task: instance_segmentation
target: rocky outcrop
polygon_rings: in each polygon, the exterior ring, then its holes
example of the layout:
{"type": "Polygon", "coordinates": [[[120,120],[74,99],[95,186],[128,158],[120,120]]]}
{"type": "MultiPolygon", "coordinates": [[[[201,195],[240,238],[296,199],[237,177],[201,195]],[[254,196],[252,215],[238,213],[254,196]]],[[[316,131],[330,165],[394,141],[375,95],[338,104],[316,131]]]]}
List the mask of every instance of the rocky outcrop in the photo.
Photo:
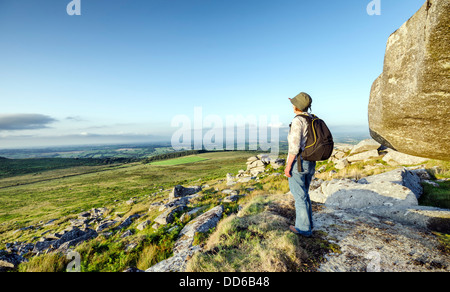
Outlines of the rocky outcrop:
{"type": "MultiPolygon", "coordinates": [[[[353,146],[346,144],[336,144],[329,161],[335,163],[335,168],[339,170],[343,169],[351,165],[352,163],[363,162],[368,160],[382,158],[382,160],[392,166],[409,165],[415,165],[426,162],[428,158],[417,157],[399,152],[385,147],[379,143],[372,139],[366,139],[353,146]]],[[[320,168],[318,172],[321,172],[320,168]]]]}
{"type": "Polygon", "coordinates": [[[194,194],[199,193],[197,192],[201,191],[201,187],[199,186],[184,187],[180,185],[176,185],[178,186],[175,186],[169,196],[169,200],[173,200],[177,198],[184,197],[194,194]]]}
{"type": "Polygon", "coordinates": [[[39,254],[39,253],[55,251],[56,250],[64,252],[68,250],[70,246],[71,247],[76,246],[81,243],[87,240],[97,237],[97,232],[91,229],[85,229],[83,230],[76,227],[72,227],[60,233],[56,233],[52,236],[43,238],[34,245],[33,253],[39,254]]]}
{"type": "Polygon", "coordinates": [[[174,253],[176,254],[181,252],[192,247],[196,233],[205,233],[216,226],[222,216],[223,210],[223,206],[219,205],[206,212],[187,224],[181,231],[179,234],[179,238],[176,242],[173,249],[174,253]]]}
{"type": "Polygon", "coordinates": [[[173,222],[175,217],[175,214],[179,213],[185,210],[186,208],[185,204],[180,206],[177,206],[171,207],[167,209],[161,214],[156,218],[155,217],[154,222],[159,224],[161,225],[165,225],[169,224],[173,222]]]}
{"type": "Polygon", "coordinates": [[[434,227],[447,226],[450,221],[450,211],[427,207],[393,207],[389,208],[381,207],[361,209],[349,209],[341,210],[324,206],[320,211],[313,214],[315,229],[326,233],[329,241],[339,245],[339,251],[325,255],[325,260],[320,266],[318,270],[322,272],[364,272],[368,271],[391,272],[408,272],[435,271],[446,272],[450,271],[450,255],[443,253],[440,249],[441,244],[433,234],[427,230],[438,230],[434,227]]]}
{"type": "Polygon", "coordinates": [[[397,222],[418,227],[446,233],[450,233],[450,211],[438,208],[419,206],[418,201],[423,191],[421,183],[427,180],[429,177],[428,173],[423,169],[412,169],[400,168],[395,170],[388,172],[363,178],[357,181],[348,179],[326,181],[319,184],[312,184],[310,191],[310,197],[312,201],[321,203],[333,210],[341,210],[339,212],[365,212],[375,216],[385,218],[397,222]]]}
{"type": "Polygon", "coordinates": [[[0,250],[0,272],[5,272],[13,270],[17,268],[19,264],[23,262],[27,262],[28,260],[21,256],[15,253],[2,250],[0,250]]]}
{"type": "Polygon", "coordinates": [[[383,161],[391,165],[413,165],[423,163],[428,160],[427,158],[423,158],[406,154],[389,149],[387,149],[387,154],[383,157],[383,161]]]}
{"type": "Polygon", "coordinates": [[[194,236],[198,233],[204,233],[215,227],[221,218],[223,211],[223,206],[219,205],[201,215],[186,225],[181,231],[177,240],[174,245],[173,251],[174,255],[167,259],[162,261],[146,270],[146,272],[181,272],[185,271],[186,263],[188,259],[196,252],[197,252],[203,249],[199,246],[194,246],[194,236]]]}
{"type": "Polygon", "coordinates": [[[420,179],[414,174],[405,169],[400,169],[394,171],[372,176],[356,181],[345,179],[328,181],[324,182],[317,188],[310,192],[311,200],[330,206],[342,208],[360,208],[378,206],[417,206],[419,197],[422,189],[420,183],[420,179]]]}
{"type": "Polygon", "coordinates": [[[253,176],[255,176],[264,172],[266,168],[266,166],[271,165],[273,169],[277,169],[285,165],[285,161],[286,160],[275,157],[275,158],[270,156],[266,154],[261,154],[254,156],[250,157],[247,161],[247,171],[245,171],[253,176]]]}
{"type": "Polygon", "coordinates": [[[450,122],[448,118],[450,110],[450,38],[450,0],[427,0],[419,11],[388,38],[383,71],[372,86],[368,111],[370,132],[374,139],[384,145],[400,152],[416,156],[450,161],[450,122]]]}

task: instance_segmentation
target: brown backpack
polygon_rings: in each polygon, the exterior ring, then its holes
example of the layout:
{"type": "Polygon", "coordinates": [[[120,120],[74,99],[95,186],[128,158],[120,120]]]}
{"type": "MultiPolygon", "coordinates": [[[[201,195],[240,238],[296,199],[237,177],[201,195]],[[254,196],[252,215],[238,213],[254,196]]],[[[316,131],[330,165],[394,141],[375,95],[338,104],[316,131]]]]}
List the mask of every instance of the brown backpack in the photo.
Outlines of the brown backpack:
{"type": "Polygon", "coordinates": [[[308,127],[308,131],[305,149],[300,153],[303,160],[310,161],[322,161],[326,160],[330,158],[334,148],[334,144],[333,137],[329,129],[323,120],[314,115],[311,115],[312,117],[304,115],[299,115],[296,117],[301,117],[307,120],[308,127]]]}

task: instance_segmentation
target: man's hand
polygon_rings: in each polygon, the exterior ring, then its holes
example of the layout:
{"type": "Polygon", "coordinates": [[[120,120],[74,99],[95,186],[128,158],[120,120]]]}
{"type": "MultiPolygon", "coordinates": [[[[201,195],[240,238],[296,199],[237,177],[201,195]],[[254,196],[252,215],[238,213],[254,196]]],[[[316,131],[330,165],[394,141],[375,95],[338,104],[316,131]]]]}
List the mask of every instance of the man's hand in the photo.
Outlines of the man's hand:
{"type": "Polygon", "coordinates": [[[290,174],[292,166],[288,165],[285,169],[285,176],[287,177],[291,177],[291,174],[290,174]]]}
{"type": "Polygon", "coordinates": [[[291,173],[293,163],[296,157],[295,155],[288,154],[286,165],[285,172],[285,176],[289,178],[290,177],[291,177],[290,171],[291,173]]]}

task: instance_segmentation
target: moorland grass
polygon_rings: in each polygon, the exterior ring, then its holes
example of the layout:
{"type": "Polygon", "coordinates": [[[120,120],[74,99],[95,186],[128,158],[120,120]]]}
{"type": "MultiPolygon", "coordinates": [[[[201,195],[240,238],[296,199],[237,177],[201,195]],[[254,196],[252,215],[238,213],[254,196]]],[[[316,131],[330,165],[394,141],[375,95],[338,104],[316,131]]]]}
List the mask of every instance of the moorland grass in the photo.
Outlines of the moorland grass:
{"type": "Polygon", "coordinates": [[[187,156],[189,157],[184,157],[154,162],[150,163],[150,165],[157,166],[167,166],[180,165],[184,164],[193,163],[201,161],[208,160],[208,158],[206,158],[198,156],[187,156]]]}
{"type": "MultiPolygon", "coordinates": [[[[73,169],[74,174],[70,176],[70,169],[65,171],[65,176],[60,177],[55,173],[41,182],[37,176],[29,175],[15,177],[21,185],[14,185],[10,179],[4,179],[9,182],[0,189],[0,233],[31,225],[40,221],[45,221],[80,212],[96,207],[102,207],[114,204],[116,200],[123,201],[135,197],[142,197],[147,196],[160,189],[172,188],[175,184],[198,183],[220,177],[225,177],[228,172],[235,173],[245,165],[246,160],[251,154],[244,152],[220,152],[195,155],[202,160],[194,163],[170,165],[163,166],[137,163],[131,163],[94,172],[89,168],[85,169],[88,173],[83,173],[77,168],[73,169]]],[[[44,172],[38,176],[44,176],[49,175],[44,172]]]]}

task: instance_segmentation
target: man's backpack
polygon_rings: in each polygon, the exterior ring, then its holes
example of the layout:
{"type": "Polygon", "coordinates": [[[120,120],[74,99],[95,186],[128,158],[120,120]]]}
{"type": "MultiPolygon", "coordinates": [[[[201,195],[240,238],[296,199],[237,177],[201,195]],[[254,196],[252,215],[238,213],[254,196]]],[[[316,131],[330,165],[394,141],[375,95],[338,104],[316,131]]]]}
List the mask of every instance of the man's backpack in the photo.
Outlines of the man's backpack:
{"type": "Polygon", "coordinates": [[[329,129],[323,120],[314,115],[311,115],[312,117],[304,115],[298,115],[298,117],[304,117],[307,121],[308,127],[308,131],[305,149],[300,153],[303,160],[310,161],[321,161],[326,160],[330,158],[334,148],[334,143],[332,135],[329,129]]]}

